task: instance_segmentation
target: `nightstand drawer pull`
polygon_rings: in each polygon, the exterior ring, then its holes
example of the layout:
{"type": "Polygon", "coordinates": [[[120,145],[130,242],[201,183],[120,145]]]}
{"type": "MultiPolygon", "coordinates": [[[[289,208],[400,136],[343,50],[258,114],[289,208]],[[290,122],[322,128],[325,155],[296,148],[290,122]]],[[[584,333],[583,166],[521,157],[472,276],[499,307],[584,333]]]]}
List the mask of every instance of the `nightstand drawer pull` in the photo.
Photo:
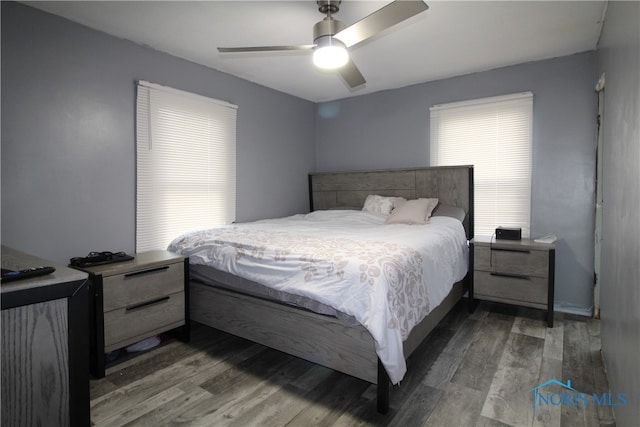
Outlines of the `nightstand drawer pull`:
{"type": "Polygon", "coordinates": [[[525,280],[530,280],[530,277],[528,276],[517,274],[509,273],[491,272],[490,274],[491,276],[495,276],[513,278],[525,280]]]}
{"type": "Polygon", "coordinates": [[[491,251],[513,252],[524,253],[530,253],[530,250],[524,249],[513,249],[501,248],[497,248],[491,247],[491,251]]]}
{"type": "Polygon", "coordinates": [[[166,301],[170,300],[170,296],[165,296],[160,298],[159,298],[149,301],[131,306],[126,308],[127,312],[143,308],[160,303],[166,301]]]}
{"type": "Polygon", "coordinates": [[[125,279],[142,276],[144,275],[156,273],[165,271],[169,269],[169,266],[164,266],[156,268],[135,272],[124,274],[125,279]]]}

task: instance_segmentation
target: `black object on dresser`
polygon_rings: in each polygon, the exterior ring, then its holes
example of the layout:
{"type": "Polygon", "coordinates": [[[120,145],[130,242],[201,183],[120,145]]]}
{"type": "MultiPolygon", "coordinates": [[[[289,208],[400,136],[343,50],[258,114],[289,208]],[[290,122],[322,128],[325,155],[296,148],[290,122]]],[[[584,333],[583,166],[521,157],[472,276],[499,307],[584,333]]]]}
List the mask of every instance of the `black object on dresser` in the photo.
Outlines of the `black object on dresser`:
{"type": "Polygon", "coordinates": [[[470,241],[470,267],[473,271],[469,294],[472,306],[475,299],[492,301],[530,307],[547,310],[547,322],[549,327],[553,327],[555,258],[555,243],[539,243],[529,239],[513,240],[494,240],[488,237],[476,237],[470,241]]]}
{"type": "Polygon", "coordinates": [[[169,331],[175,332],[177,338],[187,342],[190,338],[188,258],[163,250],[136,253],[132,260],[80,268],[89,274],[90,310],[90,373],[98,379],[105,376],[105,354],[161,333],[169,331]]]}
{"type": "Polygon", "coordinates": [[[85,268],[99,265],[122,262],[125,261],[133,260],[134,257],[123,252],[117,252],[115,253],[107,251],[101,252],[91,252],[85,257],[75,257],[70,259],[69,267],[76,268],[85,268]]]}

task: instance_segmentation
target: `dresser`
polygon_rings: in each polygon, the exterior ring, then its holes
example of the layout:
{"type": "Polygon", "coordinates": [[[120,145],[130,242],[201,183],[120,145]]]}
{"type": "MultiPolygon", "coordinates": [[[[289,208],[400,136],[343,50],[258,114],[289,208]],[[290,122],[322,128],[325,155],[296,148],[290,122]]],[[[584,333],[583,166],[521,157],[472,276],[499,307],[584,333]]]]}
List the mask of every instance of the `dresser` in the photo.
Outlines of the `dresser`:
{"type": "Polygon", "coordinates": [[[0,425],[5,426],[80,426],[85,427],[90,425],[88,343],[89,334],[87,324],[88,309],[87,274],[22,252],[3,245],[1,249],[3,268],[16,271],[39,266],[53,266],[56,271],[47,275],[4,283],[0,286],[2,311],[1,324],[1,360],[2,364],[0,425]]]}
{"type": "Polygon", "coordinates": [[[189,320],[188,273],[188,258],[162,250],[135,253],[133,260],[84,268],[81,269],[89,274],[90,310],[90,366],[92,375],[99,379],[105,376],[105,354],[125,347],[158,334],[169,331],[184,341],[188,341],[190,334],[189,320]]]}
{"type": "Polygon", "coordinates": [[[548,243],[539,243],[529,239],[515,240],[497,240],[487,237],[476,237],[470,241],[470,264],[473,269],[470,293],[471,302],[477,299],[511,304],[547,310],[547,322],[549,327],[553,327],[555,252],[555,245],[548,243]]]}

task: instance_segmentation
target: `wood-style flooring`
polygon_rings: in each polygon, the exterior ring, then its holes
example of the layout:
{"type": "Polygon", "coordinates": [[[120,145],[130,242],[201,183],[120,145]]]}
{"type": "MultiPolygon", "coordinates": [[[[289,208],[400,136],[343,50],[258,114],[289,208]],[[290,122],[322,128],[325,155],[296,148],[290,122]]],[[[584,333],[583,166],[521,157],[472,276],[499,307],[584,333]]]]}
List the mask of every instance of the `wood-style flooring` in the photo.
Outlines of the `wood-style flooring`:
{"type": "MultiPolygon", "coordinates": [[[[193,322],[191,341],[187,344],[168,337],[158,348],[129,358],[109,368],[105,378],[91,381],[91,416],[95,426],[391,426],[615,426],[610,407],[592,404],[541,404],[535,409],[531,389],[551,379],[570,381],[573,388],[590,396],[596,391],[599,395],[609,391],[600,353],[599,321],[556,312],[554,328],[547,328],[543,311],[482,302],[472,315],[463,299],[447,316],[408,360],[408,373],[399,387],[391,387],[390,411],[385,415],[377,414],[375,386],[354,378],[193,322]]],[[[544,390],[561,395],[563,391],[555,384],[544,390]]]]}

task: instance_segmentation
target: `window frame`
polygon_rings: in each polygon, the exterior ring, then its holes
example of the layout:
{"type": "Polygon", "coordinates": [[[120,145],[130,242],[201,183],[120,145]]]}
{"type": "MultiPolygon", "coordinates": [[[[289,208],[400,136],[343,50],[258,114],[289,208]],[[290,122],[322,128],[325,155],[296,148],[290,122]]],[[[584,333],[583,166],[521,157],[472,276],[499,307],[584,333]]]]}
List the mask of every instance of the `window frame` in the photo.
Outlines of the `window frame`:
{"type": "Polygon", "coordinates": [[[140,80],[136,86],[136,252],[158,249],[165,249],[173,238],[190,229],[210,227],[235,222],[236,196],[236,132],[237,106],[232,104],[184,91],[140,80]],[[222,190],[219,194],[210,192],[215,186],[222,190]]]}
{"type": "MultiPolygon", "coordinates": [[[[430,108],[430,165],[441,166],[459,164],[474,164],[474,222],[475,235],[492,235],[497,226],[520,227],[524,238],[529,237],[531,232],[531,209],[533,162],[533,93],[529,91],[500,96],[481,98],[466,101],[435,105],[430,108]],[[525,170],[525,174],[519,178],[520,182],[510,187],[520,187],[519,200],[510,203],[510,213],[502,212],[499,206],[500,200],[508,200],[508,187],[515,182],[506,177],[500,177],[500,172],[509,168],[525,170]],[[443,160],[442,138],[459,139],[463,141],[451,145],[449,149],[465,150],[463,155],[453,155],[453,159],[443,160]],[[519,141],[524,145],[501,159],[500,145],[504,148],[508,140],[506,134],[512,135],[514,141],[519,141]],[[454,123],[458,119],[466,121],[457,125],[460,136],[454,135],[442,136],[450,130],[441,129],[451,125],[444,122],[454,123]],[[467,138],[469,126],[476,119],[478,123],[478,139],[485,137],[484,141],[474,141],[473,135],[467,138]],[[516,133],[511,126],[507,127],[502,121],[508,112],[512,114],[516,123],[521,127],[516,133]],[[493,170],[487,166],[487,162],[479,160],[488,152],[488,145],[495,145],[487,159],[493,157],[493,170]],[[489,116],[495,113],[495,124],[486,119],[488,124],[485,129],[482,114],[489,116]],[[492,200],[485,195],[489,187],[493,188],[495,193],[492,200]],[[491,183],[487,177],[493,174],[495,182],[491,183]],[[491,135],[491,126],[495,126],[495,134],[491,135]],[[524,115],[518,117],[514,111],[524,115]],[[485,148],[481,149],[477,147],[482,144],[485,148]]],[[[509,204],[503,202],[504,207],[509,204]]]]}

